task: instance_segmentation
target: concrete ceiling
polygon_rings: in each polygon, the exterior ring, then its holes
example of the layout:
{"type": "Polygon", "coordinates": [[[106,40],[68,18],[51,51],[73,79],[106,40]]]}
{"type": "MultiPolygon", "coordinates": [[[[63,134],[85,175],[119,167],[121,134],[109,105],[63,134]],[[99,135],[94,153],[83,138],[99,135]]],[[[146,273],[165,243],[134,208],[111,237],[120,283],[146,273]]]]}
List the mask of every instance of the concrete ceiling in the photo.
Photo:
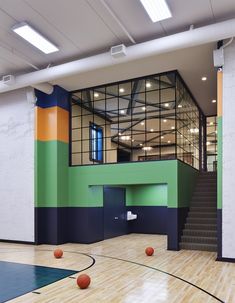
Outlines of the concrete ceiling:
{"type": "MultiPolygon", "coordinates": [[[[125,31],[138,43],[189,29],[191,23],[196,27],[213,23],[235,17],[235,0],[167,0],[174,17],[157,23],[152,23],[142,6],[139,0],[23,0],[0,0],[0,76],[8,74],[20,74],[38,69],[44,68],[50,64],[55,65],[106,51],[112,46],[122,43],[129,45],[133,44],[125,31]],[[19,21],[25,21],[29,23],[59,46],[60,51],[46,56],[19,38],[11,31],[11,27],[19,21]],[[104,6],[104,1],[113,13],[112,15],[105,5],[104,6]],[[114,15],[118,18],[118,22],[114,15]]],[[[216,98],[215,70],[212,63],[212,50],[215,46],[210,44],[199,48],[181,51],[131,63],[126,65],[93,72],[85,75],[60,80],[55,82],[70,90],[76,89],[82,86],[92,85],[140,76],[150,73],[156,73],[167,70],[178,69],[206,114],[215,114],[215,105],[211,105],[211,99],[216,98]],[[209,76],[207,83],[201,83],[200,76],[205,73],[209,76]]]]}

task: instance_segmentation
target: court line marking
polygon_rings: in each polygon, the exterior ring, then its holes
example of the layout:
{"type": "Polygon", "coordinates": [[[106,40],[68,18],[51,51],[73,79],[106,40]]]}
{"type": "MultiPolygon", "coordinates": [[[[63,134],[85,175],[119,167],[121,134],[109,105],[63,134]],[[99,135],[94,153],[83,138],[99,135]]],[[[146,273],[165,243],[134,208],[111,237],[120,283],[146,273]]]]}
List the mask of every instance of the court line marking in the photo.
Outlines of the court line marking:
{"type": "MultiPolygon", "coordinates": [[[[90,253],[90,254],[82,252],[73,251],[69,251],[63,250],[64,252],[78,254],[84,255],[91,258],[92,259],[92,263],[84,269],[78,271],[78,273],[84,271],[88,269],[94,265],[96,261],[92,256],[107,258],[124,262],[133,264],[147,268],[153,270],[157,271],[170,276],[179,280],[196,288],[210,296],[219,302],[223,303],[227,303],[206,290],[189,281],[186,280],[178,276],[162,270],[151,266],[140,263],[133,261],[115,257],[103,255],[96,254],[90,253]]],[[[48,251],[52,252],[55,250],[43,249],[35,249],[35,251],[48,251]]],[[[21,252],[23,251],[18,250],[15,252],[21,252]]],[[[16,248],[12,248],[13,249],[18,249],[16,248]]],[[[8,249],[12,249],[10,248],[8,248],[8,249]]],[[[57,282],[52,282],[55,283],[57,282]]]]}
{"type": "MultiPolygon", "coordinates": [[[[92,263],[90,265],[83,269],[79,270],[72,270],[76,272],[69,276],[62,278],[61,278],[54,282],[48,283],[48,284],[41,287],[42,288],[37,288],[32,291],[26,292],[18,296],[12,298],[9,300],[13,300],[20,297],[30,293],[36,294],[40,295],[42,293],[38,291],[38,290],[60,281],[67,278],[76,279],[75,277],[71,277],[75,274],[77,274],[88,269],[94,265],[96,261],[94,257],[85,253],[79,253],[86,256],[92,259],[92,263]]],[[[22,263],[15,262],[9,261],[0,260],[1,262],[16,263],[14,264],[29,265],[34,266],[45,267],[55,269],[67,269],[63,268],[51,267],[47,266],[22,263]]],[[[5,251],[5,248],[0,248],[0,249],[4,249],[4,251],[0,253],[8,253],[12,251],[13,250],[17,250],[13,252],[19,253],[28,252],[30,251],[28,250],[27,250],[16,248],[6,248],[10,250],[11,251],[5,251]]],[[[37,249],[33,251],[48,251],[52,252],[55,250],[40,250],[37,249]]],[[[5,301],[3,302],[8,302],[6,301],[5,301]]]]}
{"type": "MultiPolygon", "coordinates": [[[[195,284],[180,277],[170,273],[157,268],[140,263],[129,260],[124,259],[110,256],[95,254],[91,253],[90,255],[100,257],[112,259],[129,263],[144,267],[148,268],[149,269],[157,271],[170,276],[177,279],[194,287],[205,293],[213,298],[219,302],[223,303],[227,303],[206,290],[200,287],[195,284]]],[[[84,254],[87,255],[87,254],[80,252],[69,251],[65,251],[65,252],[72,253],[84,254]]]]}

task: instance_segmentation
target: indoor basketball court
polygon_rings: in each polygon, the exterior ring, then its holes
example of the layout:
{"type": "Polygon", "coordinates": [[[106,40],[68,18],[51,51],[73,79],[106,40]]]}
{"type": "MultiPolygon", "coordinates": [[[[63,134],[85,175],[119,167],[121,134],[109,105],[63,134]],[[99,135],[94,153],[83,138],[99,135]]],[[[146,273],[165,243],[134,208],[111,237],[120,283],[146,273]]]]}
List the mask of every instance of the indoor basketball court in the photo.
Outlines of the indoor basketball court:
{"type": "Polygon", "coordinates": [[[235,172],[235,134],[234,130],[235,96],[235,4],[234,0],[26,0],[0,0],[0,302],[43,303],[89,302],[120,303],[203,303],[212,302],[235,303],[235,206],[234,202],[235,172]]]}

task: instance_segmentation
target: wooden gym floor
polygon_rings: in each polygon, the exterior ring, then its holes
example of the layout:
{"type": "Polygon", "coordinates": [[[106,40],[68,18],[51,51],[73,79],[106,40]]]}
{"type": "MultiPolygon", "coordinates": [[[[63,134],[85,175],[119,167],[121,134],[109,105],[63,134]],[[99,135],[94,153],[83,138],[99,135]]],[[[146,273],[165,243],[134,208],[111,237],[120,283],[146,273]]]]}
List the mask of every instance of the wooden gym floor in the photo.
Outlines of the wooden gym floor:
{"type": "Polygon", "coordinates": [[[80,271],[87,268],[84,272],[90,275],[92,281],[90,287],[84,291],[77,288],[75,278],[79,274],[74,274],[56,282],[16,298],[7,302],[24,303],[68,303],[82,302],[93,303],[99,302],[128,303],[149,303],[153,302],[162,303],[196,303],[218,302],[235,303],[235,263],[215,262],[216,254],[210,252],[188,251],[183,250],[176,252],[166,250],[166,236],[132,234],[88,245],[80,244],[67,244],[58,246],[64,250],[64,258],[55,260],[52,253],[56,246],[46,245],[39,246],[16,244],[0,243],[0,261],[14,262],[24,264],[39,265],[76,271],[80,271]],[[146,246],[153,246],[155,250],[154,256],[148,258],[144,253],[146,246]]]}

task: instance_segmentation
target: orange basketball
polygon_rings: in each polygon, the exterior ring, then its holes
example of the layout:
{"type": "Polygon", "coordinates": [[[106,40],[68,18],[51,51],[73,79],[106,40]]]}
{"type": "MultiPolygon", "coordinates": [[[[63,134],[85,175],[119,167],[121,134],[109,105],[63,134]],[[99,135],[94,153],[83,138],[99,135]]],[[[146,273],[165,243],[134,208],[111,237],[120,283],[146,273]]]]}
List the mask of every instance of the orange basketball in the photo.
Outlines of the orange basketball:
{"type": "Polygon", "coordinates": [[[81,289],[85,289],[89,286],[91,281],[90,277],[86,274],[82,274],[78,276],[77,280],[77,284],[81,289]]]}
{"type": "Polygon", "coordinates": [[[152,256],[154,253],[154,249],[151,247],[147,247],[145,250],[146,255],[148,256],[152,256]]]}
{"type": "Polygon", "coordinates": [[[57,258],[61,258],[63,255],[63,251],[60,249],[56,249],[54,252],[54,257],[57,258]]]}

